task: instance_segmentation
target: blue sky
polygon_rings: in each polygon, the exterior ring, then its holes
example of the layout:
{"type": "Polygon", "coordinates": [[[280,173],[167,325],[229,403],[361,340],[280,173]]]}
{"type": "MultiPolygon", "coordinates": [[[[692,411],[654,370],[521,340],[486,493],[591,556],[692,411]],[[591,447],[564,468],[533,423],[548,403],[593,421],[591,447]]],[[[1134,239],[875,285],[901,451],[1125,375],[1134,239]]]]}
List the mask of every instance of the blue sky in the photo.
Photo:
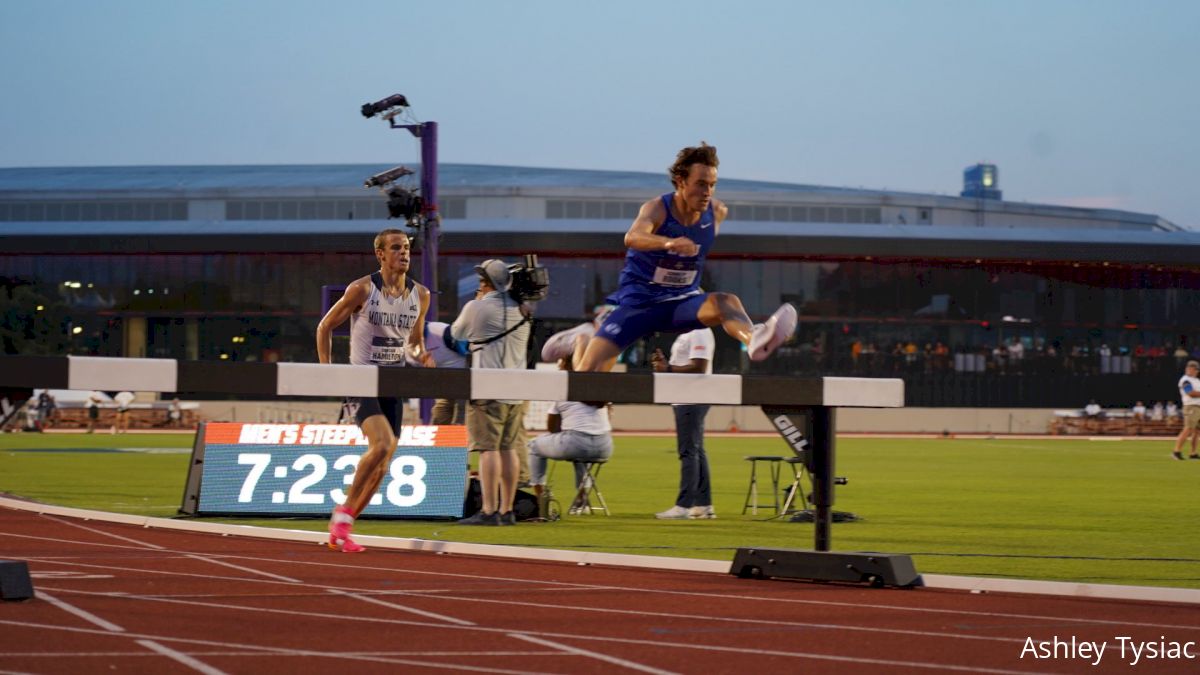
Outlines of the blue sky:
{"type": "Polygon", "coordinates": [[[440,122],[441,161],[554,167],[662,171],[679,148],[703,139],[719,147],[725,177],[957,194],[963,168],[980,160],[997,163],[1006,199],[1150,212],[1199,230],[1200,120],[1200,1],[1026,1],[674,2],[467,1],[346,3],[262,0],[3,0],[0,5],[0,166],[417,162],[416,141],[358,113],[360,104],[399,92],[409,97],[417,118],[440,122]]]}

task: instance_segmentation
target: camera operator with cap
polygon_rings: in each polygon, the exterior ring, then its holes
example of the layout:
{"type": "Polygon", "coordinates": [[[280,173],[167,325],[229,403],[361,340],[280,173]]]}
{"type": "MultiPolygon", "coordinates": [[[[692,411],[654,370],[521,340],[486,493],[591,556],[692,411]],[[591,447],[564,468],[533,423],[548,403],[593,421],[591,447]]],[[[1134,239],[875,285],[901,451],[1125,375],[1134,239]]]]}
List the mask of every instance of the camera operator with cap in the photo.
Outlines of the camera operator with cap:
{"type": "MultiPolygon", "coordinates": [[[[508,294],[512,283],[512,271],[502,260],[490,259],[475,267],[479,282],[476,298],[465,305],[450,329],[452,339],[471,342],[471,368],[525,369],[527,348],[531,330],[529,310],[508,294]]],[[[480,453],[479,466],[482,506],[480,511],[457,522],[466,525],[513,525],[516,521],[512,509],[518,481],[519,462],[515,443],[522,420],[522,400],[471,400],[468,405],[466,419],[471,450],[480,453]]]]}

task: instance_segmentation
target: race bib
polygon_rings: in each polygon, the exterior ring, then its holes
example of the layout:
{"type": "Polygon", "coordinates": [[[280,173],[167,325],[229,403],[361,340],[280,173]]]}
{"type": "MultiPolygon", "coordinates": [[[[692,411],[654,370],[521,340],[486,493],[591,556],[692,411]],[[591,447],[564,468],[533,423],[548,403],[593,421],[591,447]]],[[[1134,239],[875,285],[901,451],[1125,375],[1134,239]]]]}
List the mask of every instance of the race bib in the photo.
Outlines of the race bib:
{"type": "Polygon", "coordinates": [[[372,339],[370,355],[370,359],[372,363],[383,364],[390,364],[403,363],[405,359],[405,344],[403,340],[377,336],[372,339]]]}
{"type": "Polygon", "coordinates": [[[671,259],[663,259],[656,268],[652,281],[657,284],[675,287],[686,287],[693,284],[697,275],[696,264],[694,260],[671,259]]]}

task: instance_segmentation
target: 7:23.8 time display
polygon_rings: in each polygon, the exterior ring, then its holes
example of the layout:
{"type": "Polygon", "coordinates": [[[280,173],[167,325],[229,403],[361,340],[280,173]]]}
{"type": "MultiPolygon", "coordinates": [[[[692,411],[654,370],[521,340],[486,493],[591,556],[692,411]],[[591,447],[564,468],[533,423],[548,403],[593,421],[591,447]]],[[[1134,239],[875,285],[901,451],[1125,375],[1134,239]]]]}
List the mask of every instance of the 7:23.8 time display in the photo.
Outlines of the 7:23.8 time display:
{"type": "MultiPolygon", "coordinates": [[[[237,439],[260,439],[256,429],[242,429],[238,434],[229,430],[205,435],[223,441],[199,446],[193,456],[193,471],[200,471],[196,513],[203,515],[237,515],[324,516],[344,500],[351,484],[364,447],[344,443],[336,445],[303,445],[284,441],[304,438],[303,433],[279,435],[277,443],[245,443],[237,439]]],[[[467,453],[465,442],[458,441],[455,427],[425,427],[432,433],[446,429],[442,436],[453,437],[456,447],[435,443],[430,433],[410,438],[402,437],[379,489],[364,512],[365,516],[460,518],[466,481],[467,453]],[[404,445],[406,441],[428,443],[421,446],[404,445]]]]}

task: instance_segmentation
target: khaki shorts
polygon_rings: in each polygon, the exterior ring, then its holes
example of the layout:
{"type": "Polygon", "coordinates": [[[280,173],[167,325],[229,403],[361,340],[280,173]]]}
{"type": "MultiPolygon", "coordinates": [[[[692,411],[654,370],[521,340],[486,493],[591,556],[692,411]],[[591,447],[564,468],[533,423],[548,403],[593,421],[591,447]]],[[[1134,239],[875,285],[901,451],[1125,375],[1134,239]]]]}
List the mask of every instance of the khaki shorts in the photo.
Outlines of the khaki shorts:
{"type": "Polygon", "coordinates": [[[520,452],[524,452],[524,448],[515,448],[519,427],[523,424],[522,403],[511,404],[503,403],[492,400],[471,400],[466,411],[466,423],[471,451],[478,451],[516,449],[520,452]]]}
{"type": "Polygon", "coordinates": [[[1188,405],[1183,407],[1184,429],[1200,429],[1200,405],[1188,405]]]}

